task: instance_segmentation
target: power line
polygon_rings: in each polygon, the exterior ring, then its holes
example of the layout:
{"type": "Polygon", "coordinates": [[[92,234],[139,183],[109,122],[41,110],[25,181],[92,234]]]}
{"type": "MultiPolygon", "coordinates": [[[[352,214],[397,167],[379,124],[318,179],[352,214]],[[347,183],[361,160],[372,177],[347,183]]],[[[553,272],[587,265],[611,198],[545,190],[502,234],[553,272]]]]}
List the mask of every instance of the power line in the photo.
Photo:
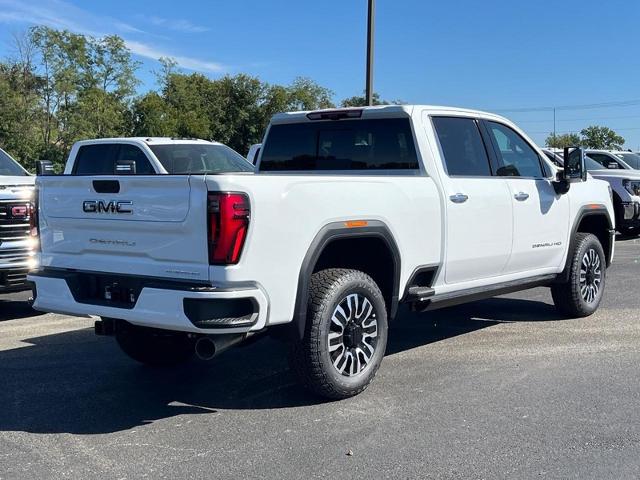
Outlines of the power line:
{"type": "MultiPolygon", "coordinates": [[[[627,128],[611,128],[611,130],[616,131],[627,131],[632,130],[630,131],[640,130],[640,127],[629,127],[627,128]]],[[[581,130],[573,130],[569,131],[565,131],[557,132],[557,135],[570,134],[577,134],[581,133],[581,130]]],[[[527,131],[527,133],[532,134],[550,134],[554,132],[546,131],[527,131]]]]}
{"type": "MultiPolygon", "coordinates": [[[[601,117],[590,117],[576,118],[558,119],[557,121],[558,123],[567,122],[583,122],[587,123],[595,121],[607,120],[628,119],[640,118],[640,115],[629,115],[627,116],[601,117]]],[[[531,124],[535,123],[540,124],[547,124],[551,122],[551,120],[548,119],[544,120],[525,120],[516,122],[519,124],[531,124]]]]}
{"type": "Polygon", "coordinates": [[[632,106],[640,105],[640,100],[623,100],[625,101],[607,102],[587,104],[553,106],[549,106],[505,109],[495,109],[494,112],[528,113],[526,112],[544,112],[546,111],[551,112],[555,110],[580,110],[595,109],[632,106]]]}

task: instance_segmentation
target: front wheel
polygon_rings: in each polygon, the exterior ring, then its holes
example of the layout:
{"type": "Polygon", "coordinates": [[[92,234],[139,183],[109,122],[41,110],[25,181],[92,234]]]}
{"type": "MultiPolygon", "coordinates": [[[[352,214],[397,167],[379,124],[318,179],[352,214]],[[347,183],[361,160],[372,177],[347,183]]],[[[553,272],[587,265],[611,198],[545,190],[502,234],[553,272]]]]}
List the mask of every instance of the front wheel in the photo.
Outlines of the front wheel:
{"type": "Polygon", "coordinates": [[[313,274],[310,283],[305,333],[303,340],[293,343],[289,362],[303,385],[315,393],[331,399],[340,399],[357,395],[367,388],[375,376],[385,353],[387,338],[387,315],[383,295],[371,277],[360,271],[347,269],[328,269],[313,274]]]}
{"type": "Polygon", "coordinates": [[[595,235],[586,233],[578,233],[575,238],[573,250],[569,265],[569,277],[567,282],[553,285],[551,291],[555,306],[563,314],[573,317],[585,317],[594,313],[600,304],[604,291],[606,276],[606,258],[601,244],[595,235]]]}
{"type": "Polygon", "coordinates": [[[184,333],[136,326],[124,321],[118,321],[115,333],[116,340],[122,351],[131,358],[141,363],[152,366],[173,366],[189,360],[195,354],[195,342],[184,333]]]}

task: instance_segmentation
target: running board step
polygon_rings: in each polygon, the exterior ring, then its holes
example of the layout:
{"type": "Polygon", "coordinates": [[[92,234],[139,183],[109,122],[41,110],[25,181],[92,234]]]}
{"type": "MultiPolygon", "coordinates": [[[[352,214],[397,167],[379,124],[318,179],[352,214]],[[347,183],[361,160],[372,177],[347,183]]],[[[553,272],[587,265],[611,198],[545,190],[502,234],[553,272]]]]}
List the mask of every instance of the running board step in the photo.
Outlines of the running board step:
{"type": "Polygon", "coordinates": [[[431,298],[435,293],[435,289],[428,287],[414,286],[409,288],[407,292],[407,296],[405,301],[412,302],[420,302],[425,301],[431,298]]]}
{"type": "Polygon", "coordinates": [[[437,309],[489,298],[496,296],[524,290],[541,286],[547,286],[557,278],[557,274],[548,274],[486,286],[478,287],[452,292],[435,295],[431,294],[433,298],[426,298],[424,303],[414,299],[412,305],[415,310],[422,311],[437,309]]]}

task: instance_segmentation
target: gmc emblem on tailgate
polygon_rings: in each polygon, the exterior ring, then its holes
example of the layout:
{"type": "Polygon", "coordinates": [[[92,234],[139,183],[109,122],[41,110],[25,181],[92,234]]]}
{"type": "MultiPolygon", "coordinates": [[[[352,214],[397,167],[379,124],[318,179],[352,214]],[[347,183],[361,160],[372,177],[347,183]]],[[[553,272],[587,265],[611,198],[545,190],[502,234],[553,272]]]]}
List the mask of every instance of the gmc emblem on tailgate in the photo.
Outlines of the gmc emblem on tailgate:
{"type": "Polygon", "coordinates": [[[88,200],[83,202],[83,212],[90,213],[132,214],[132,201],[118,201],[88,200]]]}

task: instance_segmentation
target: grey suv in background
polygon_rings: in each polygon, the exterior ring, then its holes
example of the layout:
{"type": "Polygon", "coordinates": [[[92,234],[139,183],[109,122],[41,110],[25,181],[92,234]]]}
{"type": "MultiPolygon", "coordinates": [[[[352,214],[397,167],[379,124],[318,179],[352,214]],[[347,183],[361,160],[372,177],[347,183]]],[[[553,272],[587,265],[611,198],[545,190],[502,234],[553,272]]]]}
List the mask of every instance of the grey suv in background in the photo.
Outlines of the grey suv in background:
{"type": "MultiPolygon", "coordinates": [[[[611,186],[616,219],[616,229],[622,234],[633,234],[640,233],[640,170],[636,170],[630,165],[640,165],[640,155],[630,152],[595,150],[586,150],[586,169],[593,178],[607,181],[611,186]]],[[[544,154],[557,165],[562,161],[562,155],[549,149],[543,149],[544,154]]]]}
{"type": "Polygon", "coordinates": [[[587,162],[587,169],[594,178],[609,181],[613,191],[617,230],[622,233],[627,234],[640,233],[640,170],[640,155],[630,152],[622,151],[586,150],[587,156],[595,162],[587,162]]]}

